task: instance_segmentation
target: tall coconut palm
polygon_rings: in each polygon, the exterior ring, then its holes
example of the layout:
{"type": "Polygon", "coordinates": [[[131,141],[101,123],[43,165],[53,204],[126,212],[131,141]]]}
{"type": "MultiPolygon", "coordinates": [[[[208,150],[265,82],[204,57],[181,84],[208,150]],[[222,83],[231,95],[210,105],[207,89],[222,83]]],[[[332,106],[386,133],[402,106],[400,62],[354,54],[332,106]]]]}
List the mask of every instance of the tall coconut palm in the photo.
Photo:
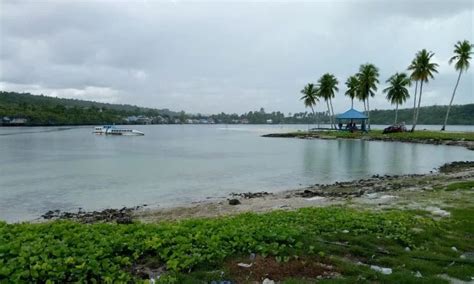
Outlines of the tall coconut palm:
{"type": "Polygon", "coordinates": [[[328,106],[328,111],[330,115],[331,123],[331,128],[335,127],[334,118],[334,112],[332,104],[332,100],[335,96],[335,94],[338,90],[338,81],[336,77],[332,74],[327,73],[323,75],[322,75],[320,79],[318,81],[318,95],[323,98],[326,102],[328,106]]]}
{"type": "Polygon", "coordinates": [[[379,83],[378,79],[379,73],[378,69],[374,64],[367,64],[361,65],[359,69],[359,73],[357,73],[357,77],[359,82],[359,91],[361,99],[367,102],[368,129],[370,130],[370,109],[369,98],[374,97],[377,90],[377,84],[379,83]]]}
{"type": "Polygon", "coordinates": [[[396,73],[387,80],[386,83],[389,83],[389,86],[383,90],[383,93],[387,93],[386,99],[390,101],[391,104],[395,104],[396,108],[394,124],[397,124],[398,110],[399,105],[403,104],[410,96],[407,88],[411,83],[411,81],[406,73],[396,73]]]}
{"type": "Polygon", "coordinates": [[[418,99],[418,104],[415,117],[411,131],[415,130],[418,119],[421,102],[423,86],[424,83],[428,83],[429,79],[434,78],[433,73],[438,73],[437,68],[439,64],[431,62],[432,57],[434,56],[434,52],[428,52],[425,48],[417,53],[415,59],[412,63],[408,68],[408,70],[412,71],[411,78],[415,80],[420,82],[420,87],[418,99]]]}
{"type": "Polygon", "coordinates": [[[462,72],[466,71],[469,67],[470,63],[469,62],[473,53],[472,49],[474,48],[473,44],[466,40],[462,41],[458,41],[455,47],[454,52],[454,56],[450,58],[449,63],[451,64],[455,61],[455,70],[459,71],[458,77],[453,92],[447,111],[443,126],[441,131],[444,131],[446,126],[449,115],[450,109],[455,95],[460,79],[462,72]]]}
{"type": "MultiPolygon", "coordinates": [[[[412,73],[410,76],[411,80],[415,82],[414,100],[413,103],[413,112],[412,125],[414,124],[416,117],[416,108],[417,96],[418,84],[418,80],[415,75],[417,74],[412,73]]],[[[416,68],[416,58],[412,60],[412,61],[408,68],[408,69],[412,68],[416,68]]]]}
{"type": "Polygon", "coordinates": [[[314,119],[316,116],[314,109],[314,105],[315,106],[317,101],[319,101],[318,96],[318,91],[316,87],[312,83],[308,83],[304,88],[304,89],[300,91],[303,95],[299,100],[303,100],[305,107],[307,107],[311,108],[313,115],[314,119]]]}
{"type": "Polygon", "coordinates": [[[358,81],[357,76],[350,76],[347,80],[345,84],[346,84],[347,89],[345,93],[346,96],[350,97],[351,101],[351,109],[353,109],[353,106],[354,98],[357,98],[358,86],[359,82],[358,81]]]}

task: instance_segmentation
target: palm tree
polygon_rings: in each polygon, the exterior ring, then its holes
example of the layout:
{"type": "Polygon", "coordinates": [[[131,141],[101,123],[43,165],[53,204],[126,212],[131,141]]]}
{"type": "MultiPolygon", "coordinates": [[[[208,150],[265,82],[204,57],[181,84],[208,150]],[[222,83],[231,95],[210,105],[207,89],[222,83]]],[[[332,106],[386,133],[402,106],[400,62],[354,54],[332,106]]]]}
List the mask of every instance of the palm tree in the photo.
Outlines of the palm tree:
{"type": "Polygon", "coordinates": [[[331,124],[331,128],[335,128],[334,117],[334,112],[332,104],[332,98],[336,97],[335,96],[335,93],[339,90],[337,86],[338,85],[338,81],[336,77],[332,74],[327,73],[323,75],[322,75],[320,79],[318,81],[318,95],[323,98],[326,102],[328,106],[328,111],[330,115],[331,124]]]}
{"type": "Polygon", "coordinates": [[[378,78],[379,74],[378,69],[375,65],[367,63],[369,64],[361,65],[359,69],[359,73],[357,73],[357,77],[359,82],[359,91],[360,99],[367,102],[368,129],[370,130],[370,112],[369,97],[374,97],[377,90],[377,84],[379,83],[378,78]]]}
{"type": "Polygon", "coordinates": [[[419,110],[420,108],[422,95],[423,83],[428,83],[429,78],[434,78],[433,73],[439,72],[435,69],[439,66],[437,63],[430,62],[435,53],[431,52],[428,52],[425,48],[417,53],[415,58],[411,65],[407,69],[412,71],[411,78],[417,81],[420,81],[420,87],[418,99],[418,104],[415,117],[411,131],[415,130],[419,114],[419,110]]]}
{"type": "Polygon", "coordinates": [[[458,41],[455,47],[454,52],[454,56],[450,58],[449,63],[451,64],[455,61],[455,70],[459,71],[459,73],[455,87],[450,101],[444,122],[443,126],[441,131],[444,131],[446,126],[449,115],[450,109],[455,95],[460,79],[462,72],[467,70],[469,67],[469,61],[471,58],[472,53],[473,55],[472,49],[474,46],[473,44],[466,40],[462,41],[458,41]]]}
{"type": "MultiPolygon", "coordinates": [[[[416,74],[412,73],[410,77],[412,81],[415,81],[415,88],[413,106],[413,115],[412,124],[414,124],[416,116],[416,107],[418,84],[418,80],[414,75],[416,74]]],[[[412,61],[408,68],[410,71],[410,68],[416,68],[416,58],[412,60],[412,61]]]]}
{"type": "Polygon", "coordinates": [[[303,95],[299,100],[303,100],[305,107],[310,107],[312,111],[314,119],[315,118],[316,118],[314,107],[315,106],[317,101],[319,101],[318,96],[318,91],[312,83],[308,83],[304,88],[304,89],[300,91],[303,95]]]}
{"type": "Polygon", "coordinates": [[[396,106],[395,119],[394,124],[398,123],[397,122],[398,112],[398,107],[402,104],[410,97],[409,92],[407,88],[411,83],[411,82],[407,74],[403,73],[396,73],[387,80],[386,83],[389,83],[389,86],[383,90],[383,93],[387,93],[386,99],[390,101],[391,104],[395,104],[396,106]]]}
{"type": "Polygon", "coordinates": [[[347,91],[345,93],[346,96],[350,97],[351,101],[351,109],[353,109],[353,104],[354,98],[357,98],[358,86],[359,83],[357,77],[355,76],[350,76],[345,83],[347,87],[347,91]]]}

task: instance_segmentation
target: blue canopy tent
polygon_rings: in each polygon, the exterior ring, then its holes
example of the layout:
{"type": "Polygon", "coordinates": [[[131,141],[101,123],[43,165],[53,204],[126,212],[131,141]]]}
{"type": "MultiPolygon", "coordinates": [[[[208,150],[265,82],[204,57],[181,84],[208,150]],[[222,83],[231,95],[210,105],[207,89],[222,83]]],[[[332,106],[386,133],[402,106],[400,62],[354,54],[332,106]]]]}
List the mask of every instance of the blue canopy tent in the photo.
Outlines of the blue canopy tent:
{"type": "Polygon", "coordinates": [[[366,131],[366,124],[368,117],[361,112],[358,111],[352,108],[351,109],[343,113],[336,116],[339,125],[339,129],[342,130],[344,122],[346,124],[345,129],[351,131],[358,130],[356,123],[360,123],[361,124],[361,128],[359,128],[363,131],[366,131]]]}

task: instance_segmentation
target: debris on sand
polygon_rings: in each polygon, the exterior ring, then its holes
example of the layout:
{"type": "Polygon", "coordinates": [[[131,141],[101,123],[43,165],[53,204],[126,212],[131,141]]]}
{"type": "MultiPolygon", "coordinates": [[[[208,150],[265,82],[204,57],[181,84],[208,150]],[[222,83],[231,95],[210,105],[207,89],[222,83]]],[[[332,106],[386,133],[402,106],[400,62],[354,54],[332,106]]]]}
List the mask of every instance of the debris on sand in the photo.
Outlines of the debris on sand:
{"type": "Polygon", "coordinates": [[[428,211],[432,214],[436,216],[445,217],[449,217],[451,213],[438,207],[430,206],[425,209],[428,211]]]}
{"type": "Polygon", "coordinates": [[[390,268],[386,268],[374,265],[371,265],[370,268],[375,271],[379,272],[385,275],[389,275],[392,274],[392,269],[390,268]]]}

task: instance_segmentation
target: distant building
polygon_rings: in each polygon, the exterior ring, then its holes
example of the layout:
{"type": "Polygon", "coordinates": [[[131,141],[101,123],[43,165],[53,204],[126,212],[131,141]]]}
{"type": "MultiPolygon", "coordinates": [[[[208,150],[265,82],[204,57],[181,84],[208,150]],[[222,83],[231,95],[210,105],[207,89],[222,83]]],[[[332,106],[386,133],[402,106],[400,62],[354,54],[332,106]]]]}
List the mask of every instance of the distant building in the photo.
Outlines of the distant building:
{"type": "Polygon", "coordinates": [[[273,123],[272,119],[267,119],[266,122],[268,124],[272,124],[273,123]]]}
{"type": "Polygon", "coordinates": [[[138,116],[130,116],[126,118],[125,117],[125,121],[128,123],[135,124],[151,124],[153,121],[153,119],[142,115],[138,116]]]}
{"type": "Polygon", "coordinates": [[[1,119],[0,124],[6,126],[19,126],[26,125],[28,121],[28,119],[24,118],[14,118],[6,117],[6,116],[1,119]]]}

